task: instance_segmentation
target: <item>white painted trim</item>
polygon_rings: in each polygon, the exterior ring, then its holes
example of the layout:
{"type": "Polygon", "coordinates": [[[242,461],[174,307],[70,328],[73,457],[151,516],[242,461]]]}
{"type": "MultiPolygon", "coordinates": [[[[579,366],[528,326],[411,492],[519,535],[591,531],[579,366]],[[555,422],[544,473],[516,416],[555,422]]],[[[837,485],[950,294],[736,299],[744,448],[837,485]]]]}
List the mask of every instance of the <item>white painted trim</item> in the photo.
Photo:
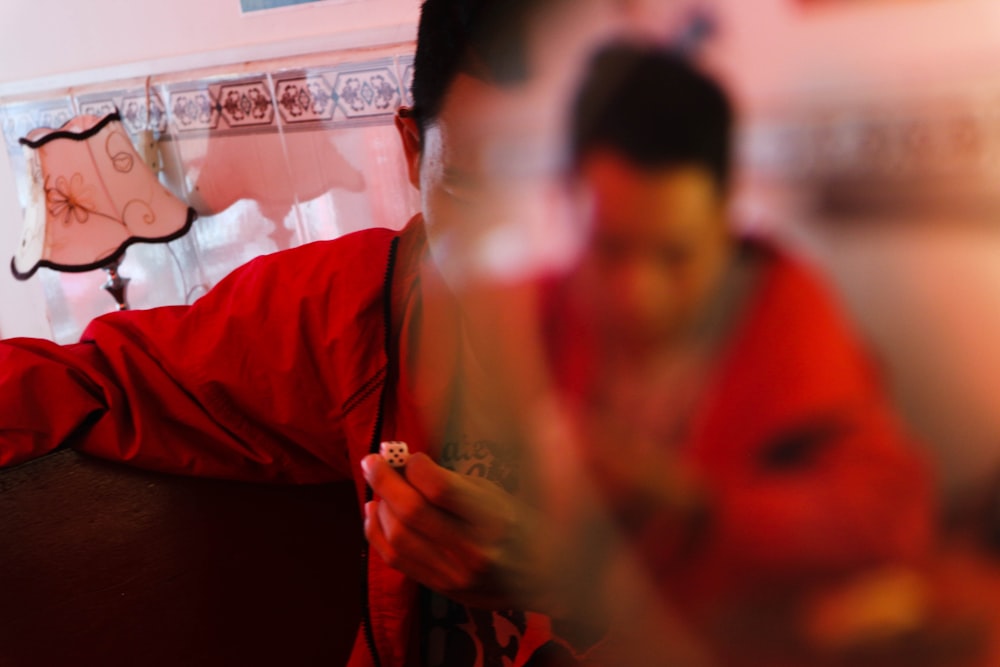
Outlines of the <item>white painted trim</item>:
{"type": "Polygon", "coordinates": [[[0,82],[0,99],[24,97],[117,80],[160,75],[232,64],[359,48],[376,48],[414,42],[417,28],[415,23],[404,23],[370,29],[239,47],[215,51],[187,54],[180,56],[142,61],[18,81],[0,82]]]}

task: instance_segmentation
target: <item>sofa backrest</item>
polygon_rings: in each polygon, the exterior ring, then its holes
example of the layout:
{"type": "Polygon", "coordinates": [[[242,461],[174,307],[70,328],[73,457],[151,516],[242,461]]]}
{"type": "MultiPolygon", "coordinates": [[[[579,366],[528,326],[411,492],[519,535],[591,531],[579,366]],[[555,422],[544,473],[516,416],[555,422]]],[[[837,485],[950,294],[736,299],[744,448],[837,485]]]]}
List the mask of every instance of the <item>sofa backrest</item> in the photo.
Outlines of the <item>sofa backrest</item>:
{"type": "Polygon", "coordinates": [[[363,542],[357,504],[351,483],[306,487],[274,486],[178,477],[136,470],[66,450],[0,473],[0,664],[4,667],[38,667],[55,665],[162,666],[342,665],[351,648],[360,617],[363,570],[360,556],[363,542]]]}

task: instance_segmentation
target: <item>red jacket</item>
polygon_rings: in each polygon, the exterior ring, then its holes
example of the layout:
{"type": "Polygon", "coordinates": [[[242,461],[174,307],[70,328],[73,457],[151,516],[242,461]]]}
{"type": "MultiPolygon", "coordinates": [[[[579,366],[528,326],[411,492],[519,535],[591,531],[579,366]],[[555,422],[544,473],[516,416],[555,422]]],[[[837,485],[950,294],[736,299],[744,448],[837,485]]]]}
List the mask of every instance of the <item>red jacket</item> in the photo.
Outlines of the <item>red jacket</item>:
{"type": "MultiPolygon", "coordinates": [[[[758,267],[750,290],[699,379],[694,400],[680,400],[687,421],[674,445],[680,464],[693,471],[709,493],[706,517],[693,539],[684,542],[650,539],[651,550],[671,555],[652,559],[670,601],[706,614],[748,595],[759,596],[889,563],[917,563],[929,554],[933,528],[933,486],[919,445],[910,439],[891,408],[869,356],[822,282],[802,264],[766,243],[752,242],[747,247],[758,267]]],[[[553,353],[563,389],[570,395],[584,396],[601,381],[594,360],[594,337],[568,298],[551,302],[546,314],[555,327],[553,353]]]]}
{"type": "MultiPolygon", "coordinates": [[[[43,340],[15,339],[0,342],[0,467],[42,455],[66,443],[90,454],[164,472],[263,482],[319,483],[353,478],[361,504],[369,492],[360,473],[360,460],[386,439],[405,439],[414,451],[426,451],[427,443],[415,438],[390,394],[397,346],[390,335],[392,322],[403,322],[410,299],[419,298],[419,268],[427,248],[421,222],[415,219],[403,232],[373,229],[263,257],[236,270],[192,306],[114,313],[92,321],[78,344],[61,347],[43,340]]],[[[365,625],[359,633],[350,665],[404,666],[417,585],[370,554],[365,625]]]]}
{"type": "Polygon", "coordinates": [[[691,462],[705,472],[716,499],[714,541],[685,575],[691,589],[700,584],[722,590],[739,588],[738,582],[761,586],[825,573],[830,574],[892,562],[914,562],[928,555],[933,529],[933,486],[920,445],[909,436],[886,396],[876,367],[826,288],[808,269],[775,249],[762,247],[764,267],[745,314],[725,347],[693,427],[689,449],[691,462]]]}

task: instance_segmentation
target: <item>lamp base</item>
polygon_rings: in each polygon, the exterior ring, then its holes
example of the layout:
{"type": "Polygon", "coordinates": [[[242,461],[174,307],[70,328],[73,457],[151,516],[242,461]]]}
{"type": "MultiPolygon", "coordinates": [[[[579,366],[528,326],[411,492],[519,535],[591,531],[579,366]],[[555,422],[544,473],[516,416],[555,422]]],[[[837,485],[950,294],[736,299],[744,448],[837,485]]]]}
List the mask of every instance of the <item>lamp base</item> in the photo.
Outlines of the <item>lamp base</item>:
{"type": "Polygon", "coordinates": [[[130,279],[119,275],[118,270],[120,258],[102,268],[108,273],[108,279],[102,287],[114,298],[117,304],[117,310],[122,311],[129,310],[129,306],[126,297],[126,290],[130,279]]]}

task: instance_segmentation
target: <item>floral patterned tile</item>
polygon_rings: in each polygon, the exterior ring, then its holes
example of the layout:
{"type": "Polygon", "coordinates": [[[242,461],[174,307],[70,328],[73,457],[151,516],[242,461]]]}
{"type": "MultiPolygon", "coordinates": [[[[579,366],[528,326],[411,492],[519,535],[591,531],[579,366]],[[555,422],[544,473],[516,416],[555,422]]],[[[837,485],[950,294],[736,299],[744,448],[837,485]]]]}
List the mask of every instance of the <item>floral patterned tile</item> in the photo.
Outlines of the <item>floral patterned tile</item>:
{"type": "MultiPolygon", "coordinates": [[[[174,88],[168,88],[167,96],[168,102],[168,115],[174,131],[180,133],[216,130],[219,126],[221,114],[221,108],[217,97],[207,85],[195,86],[191,83],[186,83],[174,88]]],[[[196,84],[201,82],[192,82],[196,84]]]]}
{"type": "Polygon", "coordinates": [[[109,91],[84,95],[77,97],[77,106],[80,113],[82,114],[98,116],[105,116],[121,108],[121,102],[123,91],[117,91],[113,92],[109,91]]]}
{"type": "Polygon", "coordinates": [[[276,126],[274,104],[269,84],[266,75],[256,79],[220,84],[217,94],[221,116],[229,128],[237,129],[276,126]]]}
{"type": "Polygon", "coordinates": [[[3,108],[3,129],[5,140],[9,148],[18,147],[18,139],[27,135],[31,130],[42,127],[51,128],[58,128],[70,119],[75,113],[71,99],[67,97],[59,99],[8,105],[3,108]]]}
{"type": "Polygon", "coordinates": [[[145,91],[131,91],[122,98],[120,109],[123,124],[130,133],[135,134],[146,129],[151,129],[158,133],[166,132],[167,125],[167,115],[166,106],[158,92],[154,91],[147,97],[145,91]]]}
{"type": "Polygon", "coordinates": [[[165,121],[170,136],[177,137],[209,133],[216,134],[234,132],[272,132],[277,130],[277,116],[268,74],[262,73],[236,79],[228,78],[215,78],[197,79],[164,85],[165,121]]]}
{"type": "Polygon", "coordinates": [[[391,116],[401,104],[402,96],[392,58],[369,63],[351,64],[324,74],[330,80],[338,101],[338,108],[343,116],[349,119],[363,119],[384,116],[391,116]]]}
{"type": "Polygon", "coordinates": [[[410,55],[397,56],[397,70],[402,89],[404,103],[411,106],[413,105],[412,85],[414,69],[414,57],[410,55]]]}
{"type": "Polygon", "coordinates": [[[285,124],[297,124],[313,122],[327,122],[332,120],[337,106],[337,98],[331,86],[322,75],[315,73],[295,76],[291,73],[275,74],[275,90],[274,94],[281,119],[285,124]]]}

